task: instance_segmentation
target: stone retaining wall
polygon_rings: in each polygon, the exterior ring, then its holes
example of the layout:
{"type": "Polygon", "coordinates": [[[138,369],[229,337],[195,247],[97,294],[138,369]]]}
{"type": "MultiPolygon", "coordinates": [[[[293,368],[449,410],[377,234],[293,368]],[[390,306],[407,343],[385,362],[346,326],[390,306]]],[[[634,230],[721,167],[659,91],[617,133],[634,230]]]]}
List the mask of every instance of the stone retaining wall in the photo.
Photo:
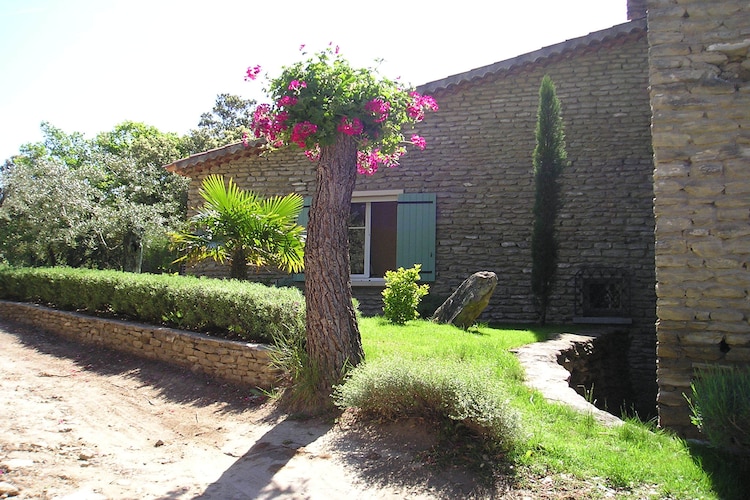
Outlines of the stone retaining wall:
{"type": "Polygon", "coordinates": [[[563,333],[547,341],[525,345],[513,350],[526,372],[526,385],[539,391],[546,399],[563,403],[585,413],[590,413],[599,421],[607,425],[618,424],[622,422],[618,417],[601,408],[606,408],[619,411],[629,387],[627,362],[621,355],[623,343],[627,344],[627,336],[620,332],[594,333],[584,335],[563,333]]]}
{"type": "Polygon", "coordinates": [[[270,366],[269,347],[259,344],[224,340],[197,333],[119,320],[99,318],[72,312],[56,310],[33,304],[0,301],[0,318],[43,329],[60,335],[71,340],[102,346],[141,357],[190,368],[194,372],[202,373],[222,380],[247,386],[268,389],[278,385],[280,372],[270,366]]]}

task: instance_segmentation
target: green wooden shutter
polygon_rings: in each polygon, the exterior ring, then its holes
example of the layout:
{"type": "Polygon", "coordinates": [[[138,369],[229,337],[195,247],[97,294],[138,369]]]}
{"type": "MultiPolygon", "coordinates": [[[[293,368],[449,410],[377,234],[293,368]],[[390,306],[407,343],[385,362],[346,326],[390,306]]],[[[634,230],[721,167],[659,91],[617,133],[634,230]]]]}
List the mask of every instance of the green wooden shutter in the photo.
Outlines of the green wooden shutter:
{"type": "Polygon", "coordinates": [[[398,196],[397,223],[397,267],[410,268],[415,264],[421,264],[421,270],[420,274],[423,281],[435,281],[436,197],[435,193],[405,193],[398,196]]]}
{"type": "MultiPolygon", "coordinates": [[[[312,197],[304,197],[303,202],[303,207],[298,217],[297,223],[302,226],[306,228],[309,220],[309,212],[311,204],[312,197]]],[[[304,273],[295,273],[293,276],[294,281],[304,281],[304,273]]],[[[306,236],[306,230],[305,233],[306,236]]]]}

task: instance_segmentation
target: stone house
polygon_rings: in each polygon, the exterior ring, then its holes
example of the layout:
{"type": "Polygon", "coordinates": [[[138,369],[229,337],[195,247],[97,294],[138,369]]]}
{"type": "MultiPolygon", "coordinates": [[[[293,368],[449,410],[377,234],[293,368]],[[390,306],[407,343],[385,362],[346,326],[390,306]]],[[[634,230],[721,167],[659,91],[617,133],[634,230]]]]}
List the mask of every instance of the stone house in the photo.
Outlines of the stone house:
{"type": "MultiPolygon", "coordinates": [[[[559,269],[547,321],[604,325],[629,338],[630,400],[641,415],[655,415],[656,390],[653,193],[646,22],[642,18],[418,87],[421,92],[434,96],[441,108],[420,123],[418,132],[429,141],[425,151],[410,151],[397,167],[358,178],[352,206],[352,288],[365,314],[381,312],[384,271],[419,263],[436,306],[471,274],[482,269],[496,272],[500,281],[480,322],[534,322],[537,318],[530,287],[532,210],[534,197],[532,158],[539,85],[545,73],[554,80],[561,103],[570,163],[562,177],[564,204],[559,217],[559,269]]],[[[314,190],[314,165],[296,148],[258,157],[258,149],[232,145],[177,161],[166,168],[192,178],[188,205],[199,206],[198,187],[208,173],[218,173],[264,196],[296,192],[308,197],[314,190]]],[[[292,279],[264,274],[256,278],[287,283],[292,279]]],[[[221,272],[213,265],[190,271],[205,274],[221,272]]]]}
{"type": "MultiPolygon", "coordinates": [[[[396,168],[358,179],[352,207],[352,289],[366,314],[380,312],[384,270],[419,263],[438,303],[472,273],[481,270],[496,271],[500,282],[480,322],[534,322],[536,318],[530,286],[533,179],[531,160],[540,80],[546,73],[554,80],[561,103],[570,163],[562,177],[564,202],[559,219],[559,267],[547,321],[589,324],[627,337],[629,403],[642,416],[654,416],[657,405],[660,423],[687,436],[696,435],[683,394],[688,394],[695,369],[708,363],[745,364],[750,360],[750,173],[750,111],[749,73],[750,15],[746,0],[628,0],[629,22],[418,87],[421,92],[434,96],[441,108],[419,124],[418,133],[429,140],[425,151],[410,151],[396,168]]],[[[199,206],[198,187],[208,173],[220,174],[264,196],[296,192],[308,197],[314,192],[314,167],[296,147],[259,157],[259,149],[235,144],[177,161],[166,168],[191,178],[189,205],[199,206]]],[[[258,273],[257,280],[303,285],[303,278],[258,273]]],[[[226,270],[210,265],[192,269],[193,274],[226,274],[226,270]]]]}

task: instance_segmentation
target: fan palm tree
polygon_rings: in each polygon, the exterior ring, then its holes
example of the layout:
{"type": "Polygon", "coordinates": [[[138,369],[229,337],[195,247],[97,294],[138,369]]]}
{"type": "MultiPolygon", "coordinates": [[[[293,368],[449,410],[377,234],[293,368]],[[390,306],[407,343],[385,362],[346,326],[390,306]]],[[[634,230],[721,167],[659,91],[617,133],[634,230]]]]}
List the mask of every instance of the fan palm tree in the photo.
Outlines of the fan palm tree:
{"type": "Polygon", "coordinates": [[[251,192],[240,189],[231,178],[226,185],[221,175],[210,175],[204,179],[199,193],[204,200],[204,205],[188,222],[186,230],[172,235],[172,241],[185,253],[178,261],[213,259],[218,262],[231,262],[231,278],[247,279],[247,264],[259,267],[271,265],[288,272],[300,272],[304,265],[303,254],[304,246],[303,227],[296,223],[303,206],[302,196],[292,194],[264,199],[251,192]]]}

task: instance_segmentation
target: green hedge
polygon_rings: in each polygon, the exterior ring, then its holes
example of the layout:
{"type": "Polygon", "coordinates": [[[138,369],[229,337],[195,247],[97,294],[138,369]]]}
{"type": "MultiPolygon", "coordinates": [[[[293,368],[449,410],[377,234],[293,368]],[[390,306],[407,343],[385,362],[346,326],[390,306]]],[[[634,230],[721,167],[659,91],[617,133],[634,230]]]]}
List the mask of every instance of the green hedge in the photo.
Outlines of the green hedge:
{"type": "Polygon", "coordinates": [[[65,310],[72,310],[96,315],[113,316],[153,324],[161,324],[184,329],[206,332],[219,337],[238,339],[270,344],[275,335],[293,332],[304,334],[305,316],[304,296],[297,288],[272,287],[250,282],[167,275],[137,274],[113,271],[65,268],[16,268],[0,266],[0,299],[39,303],[65,310]]]}

